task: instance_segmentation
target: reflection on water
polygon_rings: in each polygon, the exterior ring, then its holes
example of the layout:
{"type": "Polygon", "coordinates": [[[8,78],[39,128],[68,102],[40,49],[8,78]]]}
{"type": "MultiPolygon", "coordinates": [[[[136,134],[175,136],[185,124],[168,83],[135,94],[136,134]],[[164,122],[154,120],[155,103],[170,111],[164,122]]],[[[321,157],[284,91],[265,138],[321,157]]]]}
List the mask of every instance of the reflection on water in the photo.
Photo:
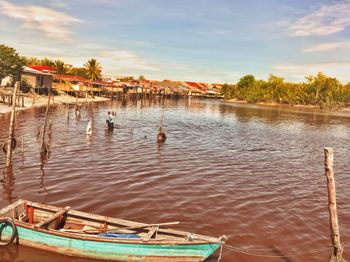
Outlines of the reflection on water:
{"type": "MultiPolygon", "coordinates": [[[[149,223],[181,221],[179,228],[214,236],[225,234],[229,237],[228,245],[271,255],[267,258],[252,256],[224,249],[223,261],[326,261],[330,252],[324,251],[292,258],[286,254],[304,252],[330,246],[329,234],[326,185],[323,162],[323,147],[334,147],[339,219],[342,240],[345,244],[345,256],[349,259],[346,243],[350,241],[350,201],[348,192],[350,181],[347,177],[350,170],[348,145],[350,141],[349,117],[339,114],[312,109],[304,110],[282,106],[270,107],[253,105],[224,103],[216,100],[186,99],[173,100],[156,98],[152,100],[128,99],[98,104],[83,104],[79,117],[75,113],[75,107],[59,106],[50,111],[52,122],[52,135],[47,141],[50,146],[50,158],[40,159],[41,138],[37,126],[41,127],[44,120],[45,109],[30,110],[19,114],[17,134],[25,134],[26,140],[23,153],[16,150],[13,175],[2,180],[0,207],[4,206],[20,198],[62,206],[70,206],[79,210],[149,223]],[[107,111],[117,111],[116,128],[112,131],[106,130],[107,111]],[[156,144],[156,138],[160,125],[166,130],[167,138],[165,144],[156,144]],[[89,119],[93,124],[91,137],[87,137],[85,132],[89,119]],[[283,258],[273,258],[274,254],[283,258]]],[[[6,256],[14,256],[14,260],[37,261],[84,261],[26,248],[6,248],[6,256]]],[[[0,118],[0,144],[7,136],[9,117],[0,118]]],[[[217,261],[215,255],[210,261],[217,261]]]]}
{"type": "Polygon", "coordinates": [[[15,177],[12,168],[10,167],[11,168],[4,169],[3,175],[3,179],[1,180],[2,184],[3,188],[2,186],[3,199],[5,199],[8,203],[12,203],[14,198],[12,193],[14,189],[15,181],[15,177]]]}

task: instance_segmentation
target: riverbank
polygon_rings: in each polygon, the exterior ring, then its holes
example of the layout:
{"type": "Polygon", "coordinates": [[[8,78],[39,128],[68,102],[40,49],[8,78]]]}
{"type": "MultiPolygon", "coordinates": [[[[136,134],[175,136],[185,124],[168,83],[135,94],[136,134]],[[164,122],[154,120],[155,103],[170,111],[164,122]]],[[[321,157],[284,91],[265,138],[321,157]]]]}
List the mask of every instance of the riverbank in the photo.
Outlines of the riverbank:
{"type": "MultiPolygon", "coordinates": [[[[70,104],[74,104],[77,102],[80,104],[88,102],[95,102],[106,101],[111,100],[108,98],[101,97],[95,96],[94,98],[90,97],[86,98],[78,98],[78,102],[76,98],[77,97],[75,97],[68,95],[56,95],[51,98],[51,101],[50,105],[70,104]]],[[[16,106],[16,111],[25,110],[27,110],[33,108],[46,106],[47,104],[48,97],[44,96],[36,95],[36,96],[33,100],[33,97],[24,97],[24,107],[20,106],[16,106]]],[[[6,114],[11,112],[12,108],[13,107],[6,104],[0,103],[0,115],[6,114]]]]}
{"type": "Polygon", "coordinates": [[[293,107],[310,108],[319,108],[319,107],[312,105],[294,105],[292,106],[288,104],[282,104],[275,102],[264,102],[250,103],[246,101],[242,100],[234,99],[225,99],[222,101],[227,102],[237,103],[246,104],[254,104],[258,105],[275,106],[280,106],[280,105],[293,107]]]}
{"type": "Polygon", "coordinates": [[[328,112],[350,112],[350,108],[346,108],[330,109],[329,108],[325,109],[319,107],[314,105],[305,105],[295,104],[297,105],[282,104],[274,102],[264,102],[250,103],[246,101],[242,100],[232,99],[224,99],[223,102],[235,103],[251,105],[256,105],[267,106],[276,107],[280,106],[292,108],[298,108],[302,110],[303,109],[307,110],[308,109],[313,109],[328,112]]]}

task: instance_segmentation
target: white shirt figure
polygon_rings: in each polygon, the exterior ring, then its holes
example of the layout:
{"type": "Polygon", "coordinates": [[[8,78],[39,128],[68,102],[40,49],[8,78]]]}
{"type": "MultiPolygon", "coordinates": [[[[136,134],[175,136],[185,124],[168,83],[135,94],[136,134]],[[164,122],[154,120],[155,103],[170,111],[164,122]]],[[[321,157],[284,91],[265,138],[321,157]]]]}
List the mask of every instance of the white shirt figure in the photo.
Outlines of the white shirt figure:
{"type": "Polygon", "coordinates": [[[86,134],[90,136],[92,135],[92,121],[90,120],[89,119],[88,124],[86,130],[86,134]]]}

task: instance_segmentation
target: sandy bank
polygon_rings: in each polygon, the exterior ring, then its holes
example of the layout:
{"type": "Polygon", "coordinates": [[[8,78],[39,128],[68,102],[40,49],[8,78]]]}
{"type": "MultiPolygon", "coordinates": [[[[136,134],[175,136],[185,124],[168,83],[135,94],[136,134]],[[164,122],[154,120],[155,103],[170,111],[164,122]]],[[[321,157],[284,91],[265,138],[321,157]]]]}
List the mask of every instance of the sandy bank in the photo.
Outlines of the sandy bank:
{"type": "MultiPolygon", "coordinates": [[[[246,101],[234,99],[227,99],[229,100],[224,100],[224,102],[240,103],[245,104],[254,104],[258,105],[275,106],[295,107],[300,108],[310,108],[321,109],[317,106],[311,105],[303,105],[295,104],[297,105],[282,104],[274,102],[265,102],[249,103],[246,101]]],[[[349,108],[343,108],[345,109],[335,110],[338,111],[343,111],[350,110],[349,108]]],[[[330,109],[326,109],[324,110],[328,110],[330,109]]]]}
{"type": "MultiPolygon", "coordinates": [[[[228,100],[224,100],[224,102],[230,102],[246,104],[254,104],[261,105],[276,106],[283,105],[275,102],[264,102],[250,103],[246,101],[242,100],[232,99],[226,99],[228,100]]],[[[296,107],[306,107],[311,108],[309,107],[313,107],[317,108],[315,106],[309,105],[293,105],[296,107]]],[[[286,105],[289,106],[291,105],[286,105]]]]}
{"type": "MultiPolygon", "coordinates": [[[[24,107],[18,106],[16,106],[16,111],[21,110],[26,110],[32,108],[46,106],[48,97],[46,96],[42,96],[36,95],[35,100],[31,97],[25,97],[24,100],[24,107]]],[[[51,105],[68,104],[75,104],[76,102],[76,97],[71,96],[67,95],[59,95],[51,98],[51,105]]],[[[78,103],[95,102],[102,101],[106,101],[110,100],[109,98],[99,97],[95,96],[94,98],[78,98],[78,103]]],[[[12,107],[7,104],[0,103],[0,114],[5,114],[11,112],[12,107]]]]}

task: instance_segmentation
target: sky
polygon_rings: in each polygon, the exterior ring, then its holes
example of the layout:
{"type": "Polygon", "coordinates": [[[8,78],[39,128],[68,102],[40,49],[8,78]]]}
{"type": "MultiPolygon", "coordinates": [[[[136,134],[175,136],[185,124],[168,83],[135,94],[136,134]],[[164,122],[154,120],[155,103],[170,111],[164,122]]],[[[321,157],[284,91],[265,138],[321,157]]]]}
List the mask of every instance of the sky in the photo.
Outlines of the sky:
{"type": "Polygon", "coordinates": [[[350,82],[350,0],[185,0],[60,0],[16,1],[0,0],[0,43],[15,48],[19,54],[41,58],[62,59],[65,63],[80,67],[89,59],[94,58],[100,62],[104,75],[113,76],[136,76],[143,75],[148,79],[161,80],[165,79],[217,83],[236,83],[243,75],[252,74],[258,79],[267,79],[272,74],[294,82],[304,81],[306,76],[322,72],[345,83],[350,82]]]}

